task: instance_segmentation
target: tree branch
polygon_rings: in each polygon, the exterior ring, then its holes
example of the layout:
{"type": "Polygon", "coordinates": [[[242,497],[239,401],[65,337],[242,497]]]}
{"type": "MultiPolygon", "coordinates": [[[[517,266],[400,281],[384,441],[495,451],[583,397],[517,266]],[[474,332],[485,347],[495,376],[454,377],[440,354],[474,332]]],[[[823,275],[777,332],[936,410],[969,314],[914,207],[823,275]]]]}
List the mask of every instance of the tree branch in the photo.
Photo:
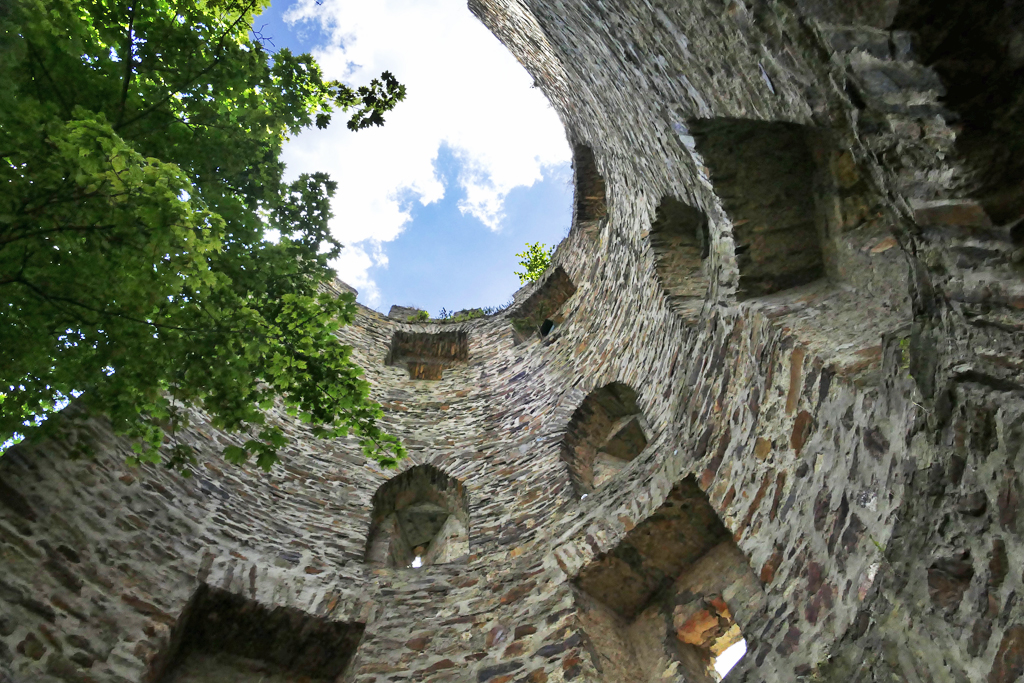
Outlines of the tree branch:
{"type": "Polygon", "coordinates": [[[135,116],[114,126],[115,131],[139,121],[163,106],[199,78],[207,73],[219,64],[225,45],[225,41],[230,34],[252,8],[257,4],[258,0],[250,0],[246,8],[240,12],[239,16],[224,32],[218,42],[218,46],[213,59],[209,64],[198,72],[190,76],[180,85],[176,87],[164,97],[135,116]]]}
{"type": "Polygon", "coordinates": [[[134,66],[134,22],[136,10],[136,2],[132,2],[129,15],[129,21],[127,34],[125,62],[125,71],[123,77],[122,89],[117,122],[115,129],[119,127],[124,116],[128,94],[134,66]]]}
{"type": "Polygon", "coordinates": [[[49,294],[33,284],[22,278],[10,281],[21,284],[45,301],[62,303],[94,313],[107,318],[117,318],[159,329],[169,329],[188,333],[195,332],[200,332],[204,330],[170,325],[164,325],[151,321],[136,318],[119,313],[100,308],[96,308],[75,300],[49,294]]]}

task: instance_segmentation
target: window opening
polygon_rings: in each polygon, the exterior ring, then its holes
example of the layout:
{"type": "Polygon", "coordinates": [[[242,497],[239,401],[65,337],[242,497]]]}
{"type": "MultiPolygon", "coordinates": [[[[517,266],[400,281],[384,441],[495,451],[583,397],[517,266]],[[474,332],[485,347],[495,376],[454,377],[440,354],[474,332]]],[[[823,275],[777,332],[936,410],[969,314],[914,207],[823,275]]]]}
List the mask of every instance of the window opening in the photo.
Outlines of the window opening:
{"type": "Polygon", "coordinates": [[[696,120],[691,125],[697,148],[710,172],[714,189],[732,223],[732,233],[740,276],[738,298],[759,297],[806,284],[825,276],[824,257],[815,213],[814,194],[815,165],[805,126],[790,123],[731,119],[696,120]]]}
{"type": "Polygon", "coordinates": [[[690,683],[713,683],[723,678],[745,653],[745,642],[738,619],[755,614],[766,601],[761,584],[692,476],[675,485],[661,507],[624,537],[617,547],[586,565],[573,581],[582,625],[597,650],[623,653],[613,661],[601,658],[602,680],[611,683],[661,682],[665,672],[656,666],[667,661],[690,683]]]}
{"type": "Polygon", "coordinates": [[[648,442],[645,430],[645,422],[636,403],[636,393],[624,383],[613,382],[590,393],[573,414],[562,445],[562,458],[567,463],[576,492],[582,497],[605,484],[646,448],[648,442]]]}
{"type": "Polygon", "coordinates": [[[564,308],[566,303],[577,290],[569,276],[561,266],[557,266],[542,282],[532,294],[510,314],[510,320],[521,342],[537,332],[542,337],[548,335],[556,326],[565,320],[564,308]]]}
{"type": "Polygon", "coordinates": [[[599,220],[607,216],[606,184],[604,179],[599,172],[594,153],[588,145],[579,144],[574,147],[574,159],[573,163],[575,186],[575,223],[580,224],[599,220]]]}
{"type": "Polygon", "coordinates": [[[455,330],[433,333],[408,332],[400,330],[393,334],[391,345],[386,361],[387,365],[407,367],[411,379],[436,380],[442,379],[444,370],[466,362],[469,356],[468,334],[463,330],[455,330]]]}
{"type": "Polygon", "coordinates": [[[463,484],[432,465],[418,465],[403,472],[382,485],[374,495],[370,532],[368,538],[366,557],[368,563],[398,568],[420,568],[427,565],[464,562],[469,556],[468,526],[469,522],[467,497],[463,484]]]}
{"type": "Polygon", "coordinates": [[[707,292],[708,282],[704,263],[710,253],[710,236],[707,216],[701,211],[686,204],[675,197],[669,196],[662,199],[657,208],[650,232],[650,240],[655,259],[657,276],[663,289],[674,303],[684,307],[691,303],[702,303],[707,292]]]}
{"type": "Polygon", "coordinates": [[[714,647],[711,652],[715,655],[713,663],[714,668],[720,679],[724,679],[729,672],[733,669],[747,652],[747,645],[746,640],[741,637],[737,641],[725,646],[725,650],[719,650],[716,654],[714,647]]]}
{"type": "Polygon", "coordinates": [[[324,683],[336,681],[347,669],[363,636],[364,624],[339,622],[313,616],[294,608],[270,607],[224,590],[203,585],[196,591],[173,630],[168,651],[154,662],[154,670],[148,679],[169,683],[205,683],[209,681],[263,681],[267,683],[324,683]]]}

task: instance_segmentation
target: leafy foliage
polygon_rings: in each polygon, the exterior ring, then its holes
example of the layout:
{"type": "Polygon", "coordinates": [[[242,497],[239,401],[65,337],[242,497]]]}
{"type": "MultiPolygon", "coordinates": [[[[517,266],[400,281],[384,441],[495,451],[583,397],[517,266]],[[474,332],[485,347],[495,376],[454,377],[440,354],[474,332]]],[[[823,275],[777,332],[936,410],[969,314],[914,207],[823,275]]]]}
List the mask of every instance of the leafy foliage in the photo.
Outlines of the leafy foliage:
{"type": "Polygon", "coordinates": [[[524,272],[514,271],[522,284],[537,281],[549,266],[551,261],[551,256],[555,250],[555,246],[548,248],[543,244],[539,242],[531,244],[526,243],[527,250],[515,255],[520,258],[519,264],[524,268],[524,272]]]}
{"type": "Polygon", "coordinates": [[[415,314],[408,317],[407,320],[409,322],[426,322],[430,320],[429,312],[428,314],[425,310],[420,310],[415,314]]]}
{"type": "MultiPolygon", "coordinates": [[[[281,142],[309,125],[327,126],[334,112],[353,110],[347,124],[352,131],[383,123],[383,115],[405,97],[405,89],[389,73],[358,89],[325,79],[312,57],[281,50],[271,55],[250,32],[251,22],[268,0],[18,0],[0,12],[0,291],[0,393],[0,443],[13,434],[53,431],[53,419],[32,427],[33,419],[81,390],[78,402],[89,412],[106,412],[116,430],[136,439],[135,461],[159,462],[165,434],[185,427],[194,408],[208,412],[216,427],[241,433],[243,445],[224,449],[232,463],[250,459],[269,470],[288,438],[263,412],[278,399],[321,437],[357,435],[366,454],[388,467],[405,454],[401,444],[377,425],[382,409],[369,398],[369,386],[334,332],[355,318],[354,296],[328,296],[318,285],[335,275],[327,264],[342,248],[327,229],[335,183],[319,172],[284,184],[281,142]],[[276,243],[265,239],[268,227],[281,235],[276,243]]],[[[194,458],[186,446],[176,446],[166,464],[182,468],[194,458]]]]}

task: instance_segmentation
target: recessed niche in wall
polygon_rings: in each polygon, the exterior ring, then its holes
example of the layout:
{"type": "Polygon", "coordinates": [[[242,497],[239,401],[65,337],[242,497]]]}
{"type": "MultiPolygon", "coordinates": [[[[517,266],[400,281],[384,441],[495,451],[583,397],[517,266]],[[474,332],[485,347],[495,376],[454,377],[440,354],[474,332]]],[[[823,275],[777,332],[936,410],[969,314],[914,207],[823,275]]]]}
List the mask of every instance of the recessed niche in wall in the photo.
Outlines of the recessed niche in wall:
{"type": "Polygon", "coordinates": [[[233,593],[204,585],[197,590],[172,633],[171,646],[166,656],[159,659],[154,679],[166,683],[249,683],[256,680],[265,683],[335,683],[346,671],[363,635],[364,624],[339,622],[312,616],[297,609],[281,607],[271,608],[233,593]]]}
{"type": "Polygon", "coordinates": [[[658,510],[628,533],[614,549],[583,568],[574,581],[582,626],[598,651],[617,652],[622,656],[601,660],[603,682],[610,683],[659,682],[665,680],[665,672],[673,669],[690,683],[713,683],[726,658],[745,645],[736,616],[751,616],[766,600],[759,582],[694,479],[690,477],[678,483],[658,510]]]}
{"type": "Polygon", "coordinates": [[[531,295],[510,314],[512,325],[521,338],[529,338],[535,331],[542,337],[548,335],[564,318],[564,314],[561,310],[566,301],[575,293],[576,287],[562,267],[558,266],[548,275],[531,295]]]}
{"type": "MultiPolygon", "coordinates": [[[[1024,132],[1020,123],[1024,115],[1024,72],[1022,61],[1021,7],[1018,3],[969,0],[901,0],[892,28],[913,33],[913,58],[937,72],[945,91],[941,103],[942,109],[955,112],[957,152],[963,157],[970,171],[971,197],[978,199],[996,224],[1005,225],[1024,217],[1024,132]]],[[[896,82],[917,99],[909,100],[907,108],[923,119],[930,104],[931,117],[940,112],[939,106],[922,101],[928,90],[937,90],[927,80],[928,75],[912,70],[915,63],[905,60],[884,63],[882,73],[898,72],[886,78],[886,83],[896,82]]]]}
{"type": "Polygon", "coordinates": [[[391,347],[386,361],[388,365],[407,367],[411,379],[442,380],[443,370],[465,362],[468,358],[468,334],[463,330],[449,330],[435,333],[399,331],[395,332],[392,338],[391,347]]]}
{"type": "Polygon", "coordinates": [[[606,185],[604,178],[600,175],[592,149],[588,145],[579,144],[574,147],[574,158],[573,162],[575,186],[575,196],[574,211],[576,224],[600,220],[607,215],[606,185]]]}
{"type": "Polygon", "coordinates": [[[468,501],[463,483],[431,465],[416,465],[391,479],[380,487],[373,497],[373,510],[366,557],[367,563],[400,568],[459,562],[464,562],[469,556],[468,530],[469,526],[468,501]]]}
{"type": "Polygon", "coordinates": [[[666,196],[657,208],[650,232],[650,241],[655,258],[656,270],[661,286],[674,303],[685,305],[691,302],[702,302],[706,296],[708,281],[704,268],[704,261],[710,253],[710,237],[707,216],[701,211],[688,205],[674,197],[666,196]]]}
{"type": "Polygon", "coordinates": [[[821,242],[815,218],[814,189],[815,166],[806,127],[792,123],[729,119],[711,119],[692,122],[690,127],[697,149],[709,170],[714,189],[730,219],[740,275],[738,298],[763,296],[808,283],[825,276],[821,242]]]}
{"type": "Polygon", "coordinates": [[[591,392],[572,415],[562,445],[562,459],[567,463],[574,487],[578,495],[588,494],[608,481],[646,448],[647,440],[642,416],[636,402],[636,393],[624,383],[613,382],[591,392]]]}

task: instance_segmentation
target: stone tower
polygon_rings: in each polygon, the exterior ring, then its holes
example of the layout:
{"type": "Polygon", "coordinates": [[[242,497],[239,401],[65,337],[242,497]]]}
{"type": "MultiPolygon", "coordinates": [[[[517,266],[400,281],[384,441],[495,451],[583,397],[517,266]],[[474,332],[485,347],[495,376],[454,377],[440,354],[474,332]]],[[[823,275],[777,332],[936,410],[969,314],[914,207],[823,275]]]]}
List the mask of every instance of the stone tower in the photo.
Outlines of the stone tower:
{"type": "MultiPolygon", "coordinates": [[[[543,280],[520,291],[507,312],[459,324],[411,323],[364,310],[342,333],[386,409],[386,425],[411,451],[398,471],[381,471],[348,442],[300,439],[270,476],[226,465],[217,454],[232,439],[198,419],[184,438],[202,454],[193,478],[123,464],[128,447],[97,417],[68,438],[88,439],[99,451],[93,461],[70,461],[61,442],[14,448],[0,462],[0,680],[53,683],[344,682],[464,681],[482,683],[713,681],[722,650],[743,639],[749,649],[727,681],[980,681],[1010,683],[1024,676],[1024,223],[1024,17],[1018,2],[1001,0],[471,0],[470,7],[527,68],[561,116],[575,153],[574,222],[543,280]]],[[[277,416],[291,435],[301,437],[304,427],[277,416]]]]}

